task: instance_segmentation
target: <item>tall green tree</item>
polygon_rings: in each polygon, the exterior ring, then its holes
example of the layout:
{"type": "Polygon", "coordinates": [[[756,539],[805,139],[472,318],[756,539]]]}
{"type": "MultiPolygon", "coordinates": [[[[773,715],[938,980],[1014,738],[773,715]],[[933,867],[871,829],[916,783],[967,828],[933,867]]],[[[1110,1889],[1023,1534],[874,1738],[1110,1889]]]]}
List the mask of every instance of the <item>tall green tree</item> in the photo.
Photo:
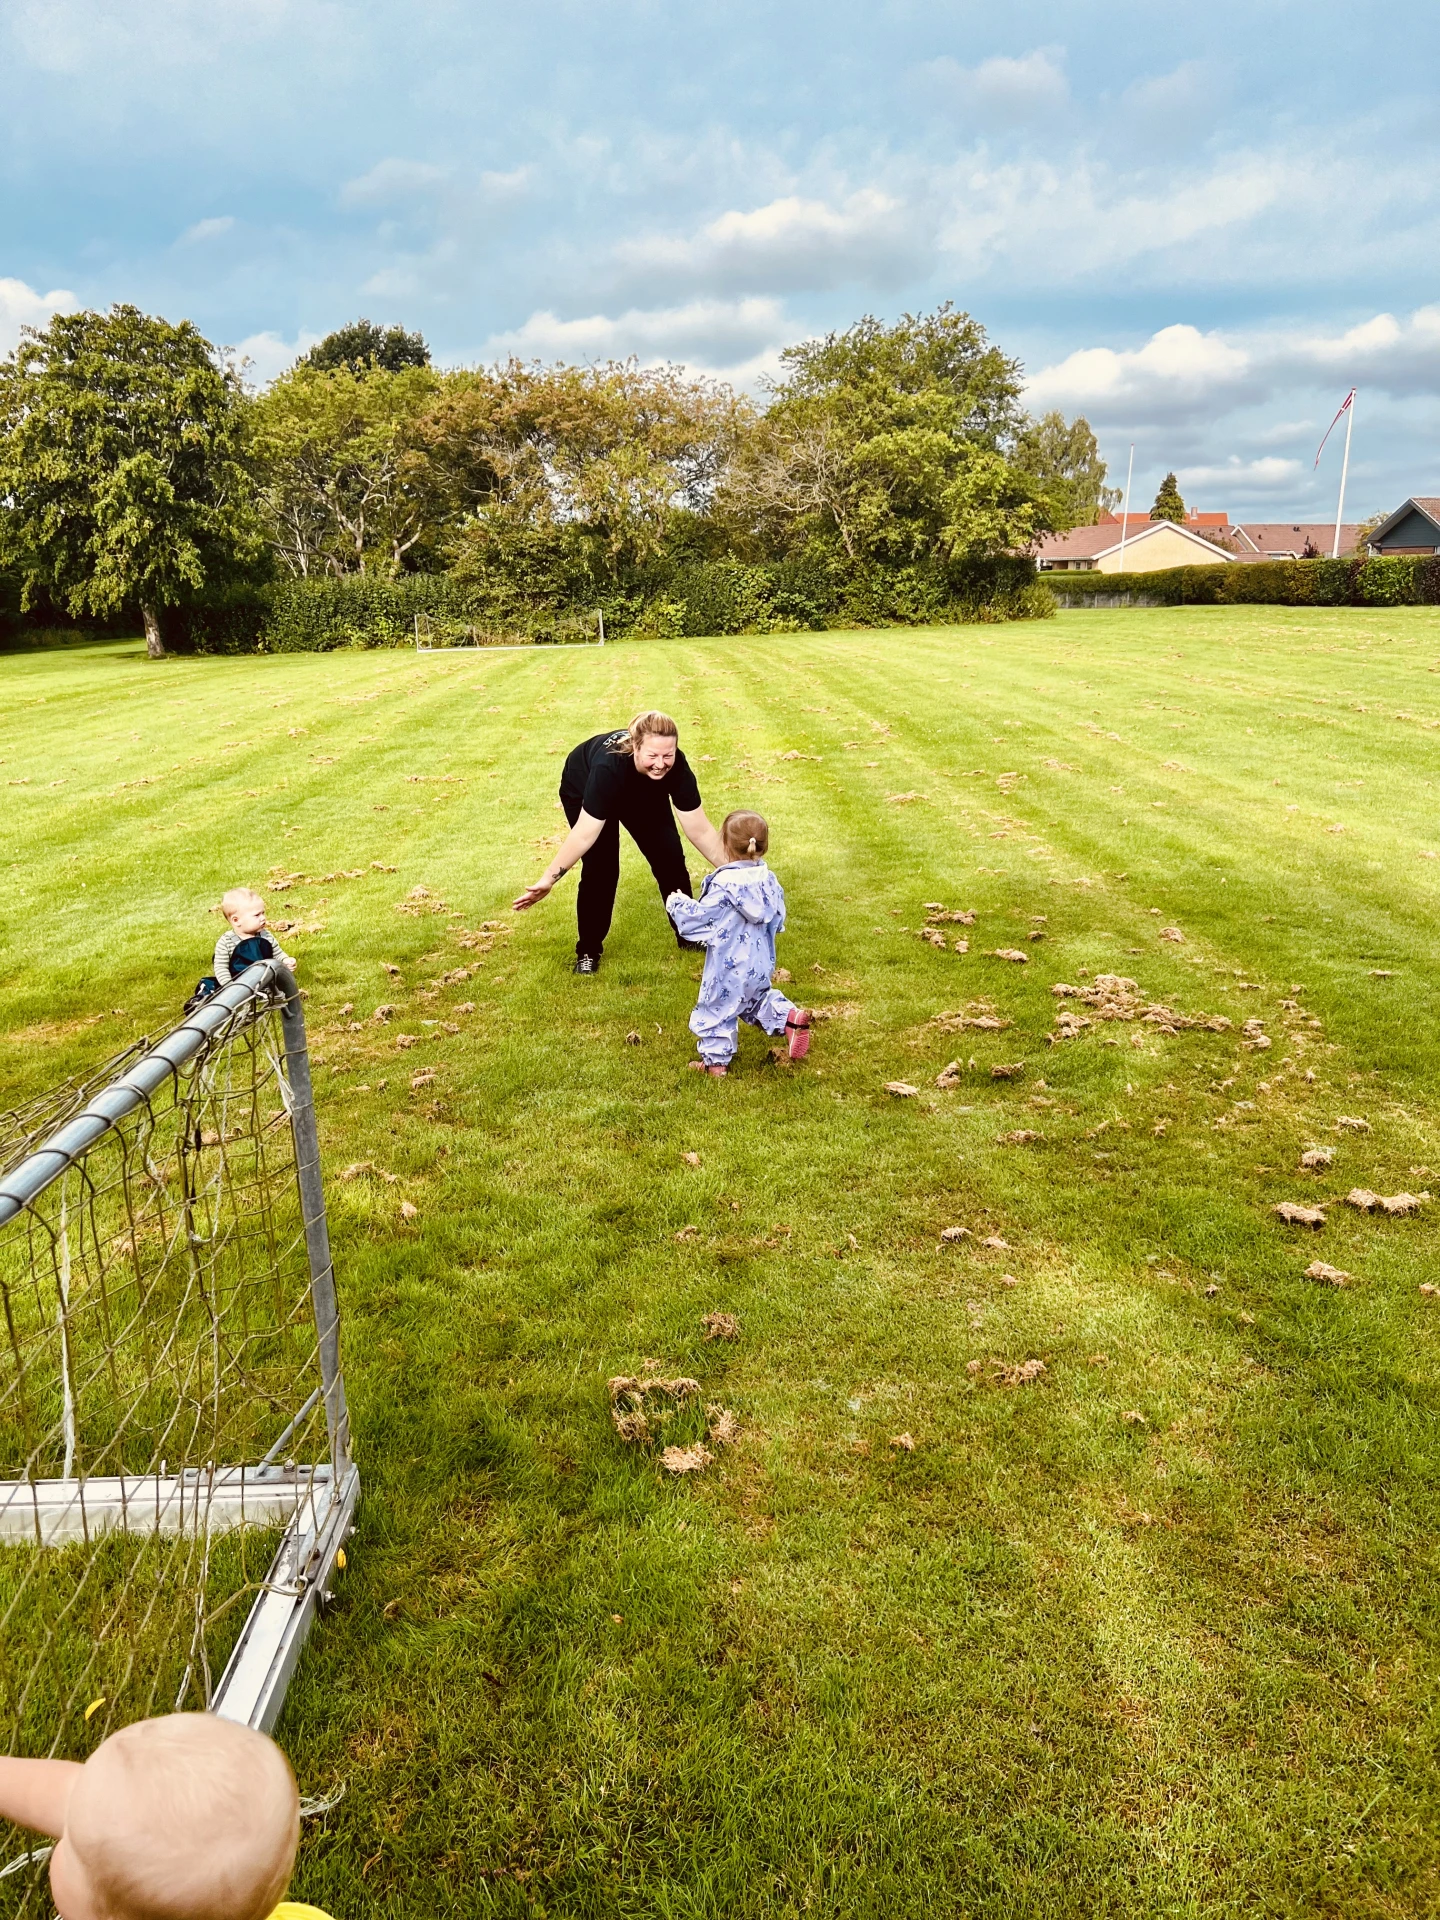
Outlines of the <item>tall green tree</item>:
{"type": "Polygon", "coordinates": [[[252,444],[259,513],[280,565],[298,576],[375,572],[393,575],[414,564],[415,553],[435,538],[446,517],[447,503],[432,464],[415,444],[415,426],[440,390],[442,377],[426,366],[390,373],[374,367],[322,371],[303,361],[271,386],[255,404],[252,444]]]}
{"type": "Polygon", "coordinates": [[[1034,481],[1058,531],[1095,523],[1102,512],[1112,511],[1121,501],[1121,490],[1106,486],[1107,465],[1100,456],[1096,436],[1084,416],[1068,422],[1062,413],[1055,410],[1027,423],[1016,438],[1013,454],[1014,464],[1034,481]]]}
{"type": "Polygon", "coordinates": [[[304,363],[314,370],[364,372],[373,367],[385,372],[396,373],[431,365],[430,349],[419,331],[409,332],[398,326],[382,328],[364,317],[329,334],[304,356],[304,363]]]}
{"type": "Polygon", "coordinates": [[[1149,517],[1152,521],[1167,521],[1183,523],[1187,516],[1186,505],[1179,491],[1176,473],[1168,472],[1163,480],[1151,509],[1149,517]]]}
{"type": "Polygon", "coordinates": [[[845,332],[791,347],[782,354],[783,374],[760,427],[740,449],[724,486],[723,503],[730,515],[782,550],[816,539],[837,544],[849,563],[905,564],[936,559],[950,567],[1022,548],[1052,521],[1037,486],[1007,455],[1022,426],[1019,365],[990,344],[980,324],[947,304],[929,315],[907,315],[889,328],[869,316],[845,332]]]}
{"type": "Polygon", "coordinates": [[[641,368],[631,360],[584,367],[531,365],[514,360],[491,369],[453,378],[416,432],[467,513],[449,542],[454,565],[468,577],[492,579],[500,590],[505,579],[584,578],[592,588],[620,588],[666,552],[680,517],[706,514],[725,463],[754,418],[749,405],[724,385],[669,367],[641,368]]]}
{"type": "Polygon", "coordinates": [[[163,657],[162,610],[213,589],[254,564],[260,551],[249,509],[249,483],[244,463],[245,398],[239,376],[189,321],[174,326],[126,304],[108,310],[55,316],[44,330],[26,329],[15,352],[0,364],[0,522],[0,562],[19,577],[26,610],[46,595],[72,614],[108,615],[139,607],[150,657],[163,657]]]}

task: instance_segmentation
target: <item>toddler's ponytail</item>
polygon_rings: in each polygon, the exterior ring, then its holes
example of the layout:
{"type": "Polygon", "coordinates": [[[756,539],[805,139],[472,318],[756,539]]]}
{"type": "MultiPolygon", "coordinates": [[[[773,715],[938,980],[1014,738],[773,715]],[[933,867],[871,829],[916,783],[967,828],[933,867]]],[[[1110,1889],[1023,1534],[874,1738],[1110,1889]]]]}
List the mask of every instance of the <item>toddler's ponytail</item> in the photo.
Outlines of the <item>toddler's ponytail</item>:
{"type": "Polygon", "coordinates": [[[767,821],[757,813],[747,810],[738,810],[727,815],[719,830],[725,850],[734,859],[762,856],[768,851],[769,831],[767,821]]]}

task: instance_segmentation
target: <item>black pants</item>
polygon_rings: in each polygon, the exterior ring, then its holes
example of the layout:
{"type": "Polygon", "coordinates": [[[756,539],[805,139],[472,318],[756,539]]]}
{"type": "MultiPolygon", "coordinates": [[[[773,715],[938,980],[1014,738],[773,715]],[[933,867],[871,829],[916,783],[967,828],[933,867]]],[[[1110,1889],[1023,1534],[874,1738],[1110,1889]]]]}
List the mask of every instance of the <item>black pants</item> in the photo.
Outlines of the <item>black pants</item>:
{"type": "MultiPolygon", "coordinates": [[[[624,826],[648,862],[664,901],[674,891],[694,897],[678,829],[668,803],[663,809],[637,816],[608,819],[590,850],[582,857],[577,899],[578,934],[575,952],[599,958],[611,925],[620,871],[620,825],[624,826]]],[[[569,825],[574,826],[582,809],[582,798],[561,787],[560,800],[569,825]]]]}

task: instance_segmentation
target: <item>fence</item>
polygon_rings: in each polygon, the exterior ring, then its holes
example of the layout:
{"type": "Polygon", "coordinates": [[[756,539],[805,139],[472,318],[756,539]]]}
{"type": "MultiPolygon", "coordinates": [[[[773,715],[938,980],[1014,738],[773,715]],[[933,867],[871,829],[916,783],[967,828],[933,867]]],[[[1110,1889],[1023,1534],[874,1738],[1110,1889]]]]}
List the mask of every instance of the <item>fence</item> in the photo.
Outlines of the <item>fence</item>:
{"type": "MultiPolygon", "coordinates": [[[[195,1706],[269,1730],[351,1525],[360,1483],[352,1456],[302,1003],[290,972],[274,960],[251,968],[152,1048],[137,1045],[96,1075],[0,1119],[0,1310],[0,1716],[6,1752],[82,1759],[109,1730],[153,1713],[195,1706]]],[[[7,1913],[48,1913],[43,1850],[16,1834],[0,1876],[7,1913]]]]}

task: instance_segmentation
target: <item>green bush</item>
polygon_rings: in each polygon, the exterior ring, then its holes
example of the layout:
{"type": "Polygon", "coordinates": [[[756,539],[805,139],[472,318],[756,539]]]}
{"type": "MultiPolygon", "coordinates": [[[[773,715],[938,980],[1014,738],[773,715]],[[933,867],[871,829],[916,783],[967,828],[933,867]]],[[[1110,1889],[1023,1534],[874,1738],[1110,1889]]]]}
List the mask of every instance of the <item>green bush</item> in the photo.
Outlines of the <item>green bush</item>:
{"type": "Polygon", "coordinates": [[[1400,557],[1296,560],[1205,564],[1141,573],[1045,573],[1040,579],[1062,603],[1082,603],[1099,595],[1128,594],[1157,605],[1229,605],[1233,604],[1390,606],[1440,603],[1440,560],[1400,557]]]}
{"type": "MultiPolygon", "coordinates": [[[[1001,560],[953,576],[937,565],[894,567],[842,565],[829,553],[819,551],[768,564],[751,564],[728,558],[696,559],[660,570],[628,594],[607,594],[599,600],[608,635],[665,636],[754,633],[1045,617],[1055,605],[1029,560],[1001,560]]],[[[510,594],[498,599],[494,580],[419,573],[394,579],[368,576],[287,580],[215,604],[174,609],[168,617],[167,642],[177,651],[204,655],[408,646],[414,643],[417,616],[426,616],[445,630],[466,624],[553,639],[573,627],[589,607],[560,611],[521,607],[510,594]]]]}

